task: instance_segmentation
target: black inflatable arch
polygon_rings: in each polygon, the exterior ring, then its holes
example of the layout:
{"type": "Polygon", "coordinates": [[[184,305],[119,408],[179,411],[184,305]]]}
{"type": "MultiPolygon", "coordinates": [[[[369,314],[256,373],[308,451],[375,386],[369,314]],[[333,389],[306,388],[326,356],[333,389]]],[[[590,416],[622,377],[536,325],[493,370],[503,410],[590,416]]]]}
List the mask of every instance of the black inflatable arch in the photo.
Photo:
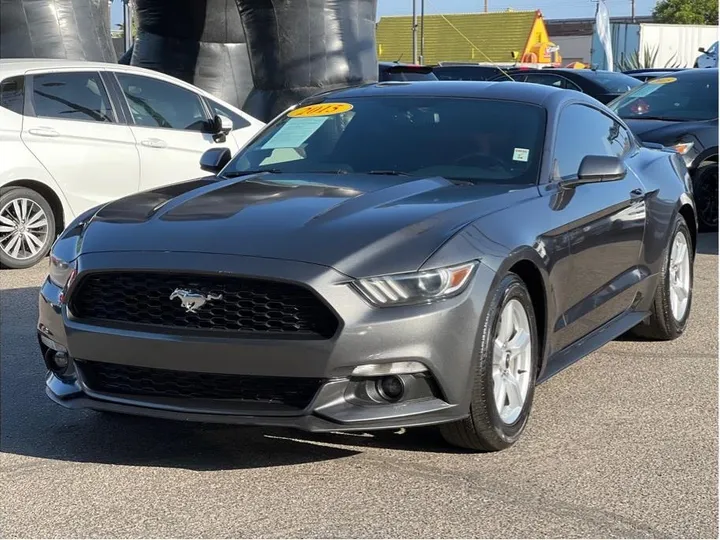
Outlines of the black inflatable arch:
{"type": "MultiPolygon", "coordinates": [[[[135,0],[139,28],[134,47],[120,61],[170,74],[204,89],[266,122],[300,99],[324,90],[377,80],[377,60],[375,46],[376,0],[135,0]]],[[[110,38],[107,0],[3,0],[0,31],[0,57],[47,57],[117,62],[110,38]]]]}
{"type": "Polygon", "coordinates": [[[116,62],[117,58],[111,42],[108,0],[1,0],[0,5],[0,58],[48,58],[105,62],[116,62]]]}

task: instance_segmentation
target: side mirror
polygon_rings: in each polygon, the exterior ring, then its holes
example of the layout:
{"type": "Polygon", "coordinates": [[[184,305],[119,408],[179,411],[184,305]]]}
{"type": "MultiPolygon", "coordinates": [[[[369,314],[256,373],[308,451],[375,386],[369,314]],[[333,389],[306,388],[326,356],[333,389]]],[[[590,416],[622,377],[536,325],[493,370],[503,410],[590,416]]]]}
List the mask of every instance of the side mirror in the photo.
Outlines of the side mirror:
{"type": "Polygon", "coordinates": [[[623,162],[620,158],[612,156],[586,156],[581,162],[577,176],[580,183],[588,183],[612,181],[623,179],[627,175],[627,170],[623,162]]]}
{"type": "Polygon", "coordinates": [[[223,142],[226,140],[226,136],[233,130],[233,124],[232,120],[220,114],[216,114],[210,123],[210,128],[209,130],[216,142],[223,142]]]}
{"type": "Polygon", "coordinates": [[[212,148],[203,153],[200,160],[200,169],[216,174],[225,167],[232,157],[231,152],[229,148],[221,147],[223,148],[212,148]]]}
{"type": "Polygon", "coordinates": [[[233,123],[231,119],[219,114],[214,117],[213,122],[214,123],[215,133],[219,134],[221,133],[226,135],[230,133],[233,129],[233,123]]]}
{"type": "Polygon", "coordinates": [[[704,47],[700,47],[697,52],[706,53],[706,49],[704,47]]]}

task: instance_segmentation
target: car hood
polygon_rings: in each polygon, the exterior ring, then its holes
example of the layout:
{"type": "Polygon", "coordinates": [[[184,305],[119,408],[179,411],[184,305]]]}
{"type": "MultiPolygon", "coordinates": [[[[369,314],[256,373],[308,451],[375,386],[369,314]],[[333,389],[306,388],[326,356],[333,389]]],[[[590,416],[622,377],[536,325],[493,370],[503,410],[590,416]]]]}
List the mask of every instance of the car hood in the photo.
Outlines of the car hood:
{"type": "Polygon", "coordinates": [[[490,212],[509,206],[522,199],[539,195],[535,187],[518,189],[505,185],[459,185],[442,178],[406,178],[370,175],[263,175],[237,179],[206,178],[172,185],[132,195],[103,206],[85,226],[81,236],[81,252],[160,251],[227,254],[290,260],[325,265],[353,277],[418,269],[433,252],[465,225],[490,212]]]}
{"type": "Polygon", "coordinates": [[[676,143],[678,138],[686,134],[694,132],[707,127],[709,123],[708,121],[673,121],[641,119],[625,119],[625,121],[632,132],[645,142],[650,142],[668,145],[672,145],[676,143]]]}

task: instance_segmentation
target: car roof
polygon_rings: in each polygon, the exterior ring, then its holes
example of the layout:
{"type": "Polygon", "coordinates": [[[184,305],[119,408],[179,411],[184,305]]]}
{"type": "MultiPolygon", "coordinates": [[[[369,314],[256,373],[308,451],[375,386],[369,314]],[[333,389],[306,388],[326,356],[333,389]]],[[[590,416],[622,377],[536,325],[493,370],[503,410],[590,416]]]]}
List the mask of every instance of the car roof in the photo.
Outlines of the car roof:
{"type": "Polygon", "coordinates": [[[702,80],[713,79],[717,80],[718,76],[718,68],[695,68],[691,69],[688,69],[672,73],[672,77],[681,80],[702,80]]]}
{"type": "Polygon", "coordinates": [[[0,62],[0,78],[16,75],[21,75],[32,71],[73,70],[112,70],[118,72],[123,72],[143,74],[170,81],[180,85],[190,86],[201,93],[205,93],[203,90],[177,78],[159,71],[136,66],[116,63],[44,58],[2,58],[0,62]]]}
{"type": "Polygon", "coordinates": [[[100,69],[110,66],[114,67],[120,64],[75,60],[44,58],[2,58],[0,61],[0,73],[4,73],[7,71],[11,71],[15,73],[22,73],[28,70],[42,69],[89,68],[100,69]]]}
{"type": "Polygon", "coordinates": [[[308,101],[321,97],[325,99],[347,99],[363,97],[390,96],[447,97],[488,99],[523,102],[543,106],[549,98],[565,96],[569,98],[586,99],[594,103],[595,101],[581,93],[575,92],[570,93],[565,90],[550,86],[542,85],[534,85],[510,81],[453,81],[434,81],[390,82],[370,83],[321,93],[309,98],[308,101]]]}

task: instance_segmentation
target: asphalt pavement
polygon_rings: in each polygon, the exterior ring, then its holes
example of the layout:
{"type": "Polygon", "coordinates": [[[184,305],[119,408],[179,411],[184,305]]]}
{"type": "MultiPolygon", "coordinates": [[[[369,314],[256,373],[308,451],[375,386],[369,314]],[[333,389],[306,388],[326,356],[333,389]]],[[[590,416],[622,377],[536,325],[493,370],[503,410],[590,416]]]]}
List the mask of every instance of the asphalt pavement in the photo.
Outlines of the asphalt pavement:
{"type": "Polygon", "coordinates": [[[45,275],[45,263],[26,271],[0,271],[1,438],[0,443],[0,536],[5,537],[213,537],[353,537],[589,537],[718,538],[718,274],[717,235],[703,235],[696,265],[694,303],[687,334],[675,342],[658,343],[617,340],[538,387],[529,427],[517,446],[496,454],[471,454],[448,448],[432,429],[352,435],[313,435],[295,431],[172,422],[61,409],[44,396],[44,369],[35,339],[38,287],[45,275]]]}

